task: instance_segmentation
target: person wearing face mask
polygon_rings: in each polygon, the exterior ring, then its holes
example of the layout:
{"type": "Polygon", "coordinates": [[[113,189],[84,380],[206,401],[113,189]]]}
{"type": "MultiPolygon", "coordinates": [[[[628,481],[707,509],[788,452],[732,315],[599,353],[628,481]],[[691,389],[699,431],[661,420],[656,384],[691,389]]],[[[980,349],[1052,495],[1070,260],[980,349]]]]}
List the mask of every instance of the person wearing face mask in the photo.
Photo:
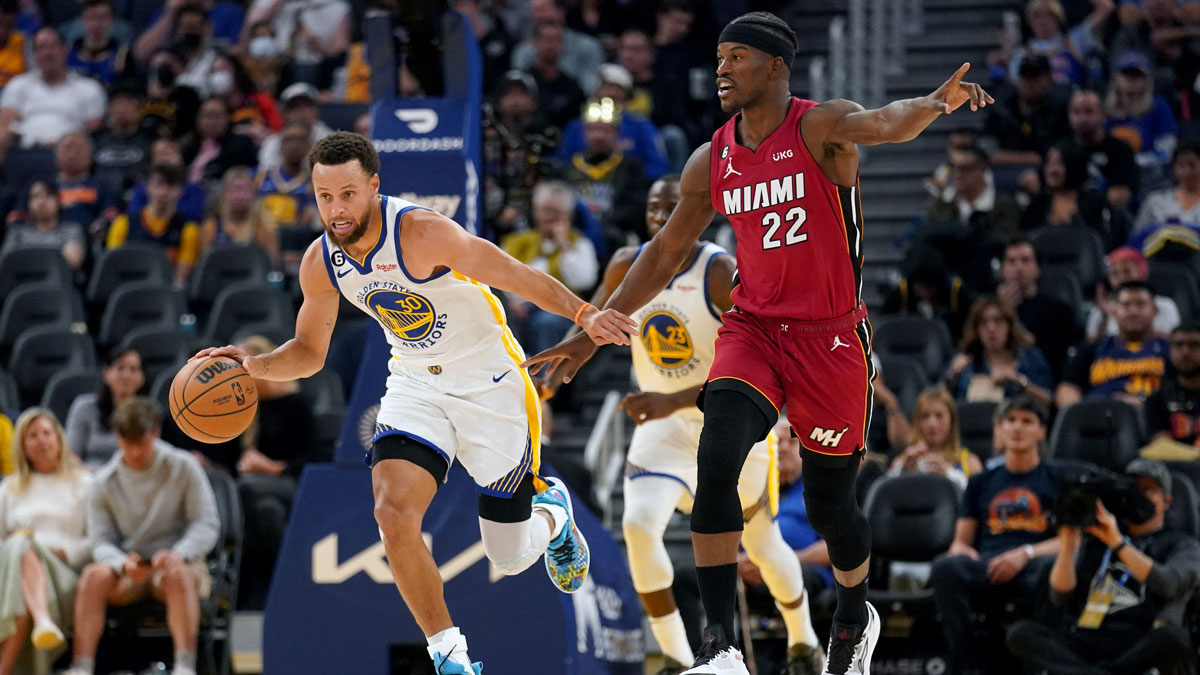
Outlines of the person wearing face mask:
{"type": "Polygon", "coordinates": [[[241,62],[222,48],[217,54],[207,78],[208,88],[212,96],[223,98],[230,111],[231,130],[250,137],[258,144],[270,134],[281,130],[283,121],[273,96],[269,93],[258,88],[241,62]]]}
{"type": "Polygon", "coordinates": [[[261,21],[249,27],[238,47],[243,55],[241,59],[251,78],[259,88],[268,91],[277,91],[281,71],[287,56],[279,51],[269,22],[261,21]]]}
{"type": "Polygon", "coordinates": [[[212,29],[207,12],[202,5],[172,0],[167,3],[163,18],[138,38],[134,45],[133,53],[136,60],[142,62],[163,46],[170,46],[179,50],[183,56],[184,67],[178,77],[180,83],[193,87],[203,96],[208,96],[207,78],[217,54],[210,44],[212,29]]]}
{"type": "Polygon", "coordinates": [[[194,130],[201,99],[197,90],[180,82],[177,77],[183,72],[185,57],[179,49],[163,47],[155,51],[148,64],[147,97],[141,106],[143,123],[156,128],[160,135],[167,135],[177,139],[189,134],[194,130]]]}

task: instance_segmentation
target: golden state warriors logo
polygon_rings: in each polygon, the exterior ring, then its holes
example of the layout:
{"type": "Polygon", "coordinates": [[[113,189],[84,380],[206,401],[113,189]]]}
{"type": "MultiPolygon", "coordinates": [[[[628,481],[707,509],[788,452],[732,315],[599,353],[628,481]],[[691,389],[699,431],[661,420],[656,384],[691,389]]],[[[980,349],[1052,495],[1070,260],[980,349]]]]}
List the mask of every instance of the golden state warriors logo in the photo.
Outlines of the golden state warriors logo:
{"type": "Polygon", "coordinates": [[[410,292],[391,290],[376,290],[369,293],[364,300],[364,304],[371,308],[382,324],[400,339],[409,342],[419,342],[428,337],[435,327],[437,317],[432,305],[425,297],[410,292]]]}
{"type": "Polygon", "coordinates": [[[689,362],[694,351],[690,335],[680,320],[670,312],[660,311],[647,316],[641,327],[641,340],[651,361],[660,367],[667,369],[677,368],[689,362]]]}

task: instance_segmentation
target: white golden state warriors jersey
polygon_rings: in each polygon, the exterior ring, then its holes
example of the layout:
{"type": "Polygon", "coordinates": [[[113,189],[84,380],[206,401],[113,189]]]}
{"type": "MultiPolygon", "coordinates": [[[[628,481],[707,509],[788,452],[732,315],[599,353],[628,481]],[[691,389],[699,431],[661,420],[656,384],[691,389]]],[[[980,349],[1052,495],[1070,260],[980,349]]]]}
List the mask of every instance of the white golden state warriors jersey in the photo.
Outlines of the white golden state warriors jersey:
{"type": "MultiPolygon", "coordinates": [[[[640,327],[639,339],[632,343],[632,358],[635,377],[640,390],[650,392],[671,393],[705,383],[714,358],[717,330],[722,324],[719,311],[712,305],[707,282],[709,269],[717,256],[726,255],[726,251],[715,243],[704,243],[688,267],[673,278],[663,291],[633,315],[640,327]]],[[[694,408],[697,417],[701,412],[694,408]]]]}
{"type": "Polygon", "coordinates": [[[462,371],[474,364],[502,359],[518,363],[524,360],[524,353],[507,327],[504,310],[500,302],[487,286],[450,269],[443,269],[424,279],[415,279],[405,267],[399,244],[402,215],[413,208],[425,208],[396,197],[381,196],[382,225],[378,240],[362,260],[357,260],[322,234],[322,251],[330,279],[344,297],[380,324],[391,347],[391,370],[440,374],[442,369],[462,371]]]}

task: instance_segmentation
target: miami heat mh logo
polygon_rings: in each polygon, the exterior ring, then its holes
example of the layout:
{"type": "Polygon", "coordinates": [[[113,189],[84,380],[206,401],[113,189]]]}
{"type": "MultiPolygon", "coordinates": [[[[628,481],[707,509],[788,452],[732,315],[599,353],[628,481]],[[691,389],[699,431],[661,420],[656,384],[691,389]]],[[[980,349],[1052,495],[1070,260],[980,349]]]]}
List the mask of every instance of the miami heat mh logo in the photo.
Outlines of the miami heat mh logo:
{"type": "Polygon", "coordinates": [[[418,342],[428,337],[435,326],[436,313],[429,300],[420,295],[403,291],[387,290],[377,290],[369,293],[363,303],[371,308],[382,324],[400,339],[409,342],[418,342]]]}
{"type": "Polygon", "coordinates": [[[662,368],[670,369],[677,368],[689,362],[694,352],[690,336],[680,320],[670,312],[660,311],[649,315],[642,324],[641,339],[651,361],[662,368]]]}

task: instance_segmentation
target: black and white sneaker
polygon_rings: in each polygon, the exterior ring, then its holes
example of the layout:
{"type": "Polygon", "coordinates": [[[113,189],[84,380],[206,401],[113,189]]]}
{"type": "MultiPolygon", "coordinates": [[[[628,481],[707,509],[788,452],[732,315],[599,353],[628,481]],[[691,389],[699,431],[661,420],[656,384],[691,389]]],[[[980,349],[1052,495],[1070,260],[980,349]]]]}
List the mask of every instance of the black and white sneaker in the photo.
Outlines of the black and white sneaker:
{"type": "Polygon", "coordinates": [[[872,655],[880,637],[881,621],[876,609],[868,602],[866,606],[868,617],[867,625],[863,627],[841,624],[835,621],[831,631],[825,669],[822,675],[869,675],[872,655]]]}
{"type": "Polygon", "coordinates": [[[740,651],[732,646],[726,638],[723,629],[720,625],[706,627],[701,647],[692,668],[685,671],[680,675],[750,675],[745,665],[743,656],[740,651]]]}

